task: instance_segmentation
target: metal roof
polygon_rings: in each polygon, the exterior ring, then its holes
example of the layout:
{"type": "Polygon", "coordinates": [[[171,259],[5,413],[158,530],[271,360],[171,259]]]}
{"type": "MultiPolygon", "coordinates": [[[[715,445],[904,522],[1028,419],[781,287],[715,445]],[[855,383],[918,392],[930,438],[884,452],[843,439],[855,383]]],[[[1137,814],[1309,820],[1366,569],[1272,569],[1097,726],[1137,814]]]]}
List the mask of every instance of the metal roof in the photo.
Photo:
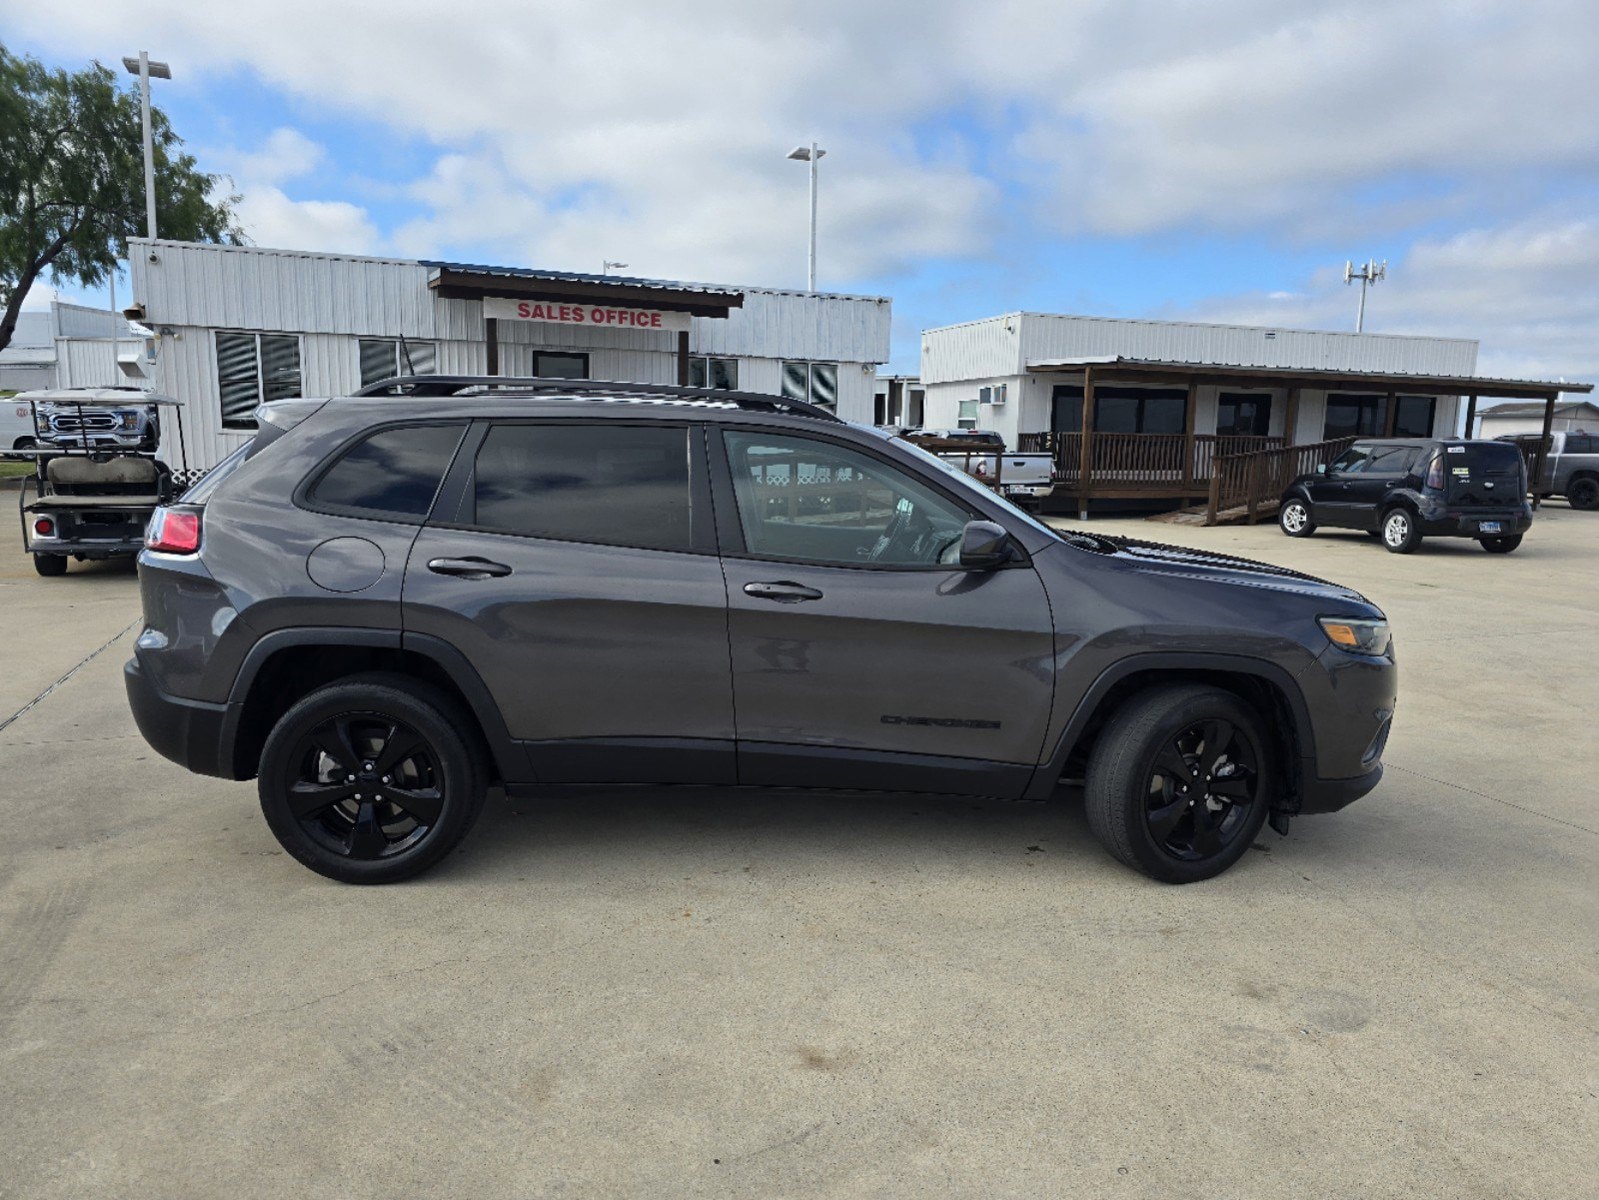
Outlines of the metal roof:
{"type": "Polygon", "coordinates": [[[1463,375],[1289,367],[1255,367],[1216,362],[1201,362],[1106,355],[1086,355],[1047,359],[1029,359],[1026,365],[1029,371],[1098,367],[1116,367],[1118,374],[1144,374],[1156,376],[1268,382],[1275,380],[1291,383],[1322,382],[1345,386],[1360,384],[1411,388],[1425,392],[1486,396],[1545,397],[1562,393],[1587,393],[1593,391],[1593,384],[1562,381],[1538,381],[1463,375]]]}
{"type": "Polygon", "coordinates": [[[592,303],[596,301],[683,312],[702,317],[725,318],[733,308],[743,307],[744,293],[738,289],[699,284],[606,275],[429,261],[419,263],[429,271],[427,286],[442,298],[475,299],[492,296],[523,297],[561,302],[592,303]]]}
{"type": "MultiPolygon", "coordinates": [[[[1545,406],[1541,403],[1525,403],[1511,402],[1478,409],[1478,416],[1543,416],[1545,406]]],[[[1582,400],[1558,405],[1553,409],[1554,416],[1574,412],[1582,409],[1599,410],[1599,406],[1590,401],[1582,400]]]]}
{"type": "Polygon", "coordinates": [[[467,275],[490,277],[520,278],[665,290],[731,297],[742,297],[740,288],[698,283],[604,274],[597,274],[530,268],[461,263],[433,260],[419,260],[420,264],[436,272],[447,271],[467,275]]]}

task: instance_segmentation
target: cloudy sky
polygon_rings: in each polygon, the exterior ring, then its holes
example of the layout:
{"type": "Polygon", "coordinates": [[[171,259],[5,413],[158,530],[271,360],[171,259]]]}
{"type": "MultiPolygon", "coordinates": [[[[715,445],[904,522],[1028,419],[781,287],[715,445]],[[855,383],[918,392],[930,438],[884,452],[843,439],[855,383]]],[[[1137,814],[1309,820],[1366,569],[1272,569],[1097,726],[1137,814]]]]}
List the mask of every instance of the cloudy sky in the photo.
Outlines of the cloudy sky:
{"type": "Polygon", "coordinates": [[[64,67],[147,49],[174,67],[157,96],[206,169],[230,176],[255,244],[598,270],[603,259],[625,260],[632,275],[786,286],[804,285],[806,169],[783,155],[813,137],[823,144],[820,287],[893,296],[895,369],[914,370],[920,329],[1016,309],[1352,328],[1356,295],[1341,282],[1345,259],[1387,258],[1390,273],[1368,302],[1368,330],[1479,337],[1483,372],[1599,378],[1599,7],[1593,0],[1109,0],[970,0],[663,3],[514,0],[453,6],[432,0],[277,0],[260,4],[0,0],[0,41],[64,67]]]}

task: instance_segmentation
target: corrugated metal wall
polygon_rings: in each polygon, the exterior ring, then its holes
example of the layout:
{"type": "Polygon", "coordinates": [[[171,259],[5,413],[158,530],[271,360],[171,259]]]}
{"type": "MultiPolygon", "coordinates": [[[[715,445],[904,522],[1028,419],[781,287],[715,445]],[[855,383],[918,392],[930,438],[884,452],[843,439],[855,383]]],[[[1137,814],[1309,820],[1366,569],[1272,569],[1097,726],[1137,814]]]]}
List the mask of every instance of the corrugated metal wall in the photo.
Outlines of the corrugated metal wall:
{"type": "Polygon", "coordinates": [[[1018,327],[1019,316],[1013,314],[922,332],[920,377],[925,385],[1017,375],[1024,370],[1019,336],[1013,331],[1018,327]]]}
{"type": "Polygon", "coordinates": [[[1019,338],[1023,362],[1081,356],[1118,354],[1126,357],[1245,366],[1451,374],[1470,374],[1476,369],[1477,343],[1471,340],[1277,329],[1273,328],[1030,314],[1023,314],[1019,338]]]}
{"type": "Polygon", "coordinates": [[[71,338],[100,338],[129,337],[127,321],[119,314],[108,310],[56,301],[52,305],[55,327],[55,336],[71,338]]]}
{"type": "MultiPolygon", "coordinates": [[[[117,365],[118,343],[103,339],[62,338],[57,341],[57,370],[55,387],[105,387],[122,385],[130,382],[122,377],[117,365]]],[[[140,343],[124,340],[119,346],[124,350],[135,350],[140,343]]]]}

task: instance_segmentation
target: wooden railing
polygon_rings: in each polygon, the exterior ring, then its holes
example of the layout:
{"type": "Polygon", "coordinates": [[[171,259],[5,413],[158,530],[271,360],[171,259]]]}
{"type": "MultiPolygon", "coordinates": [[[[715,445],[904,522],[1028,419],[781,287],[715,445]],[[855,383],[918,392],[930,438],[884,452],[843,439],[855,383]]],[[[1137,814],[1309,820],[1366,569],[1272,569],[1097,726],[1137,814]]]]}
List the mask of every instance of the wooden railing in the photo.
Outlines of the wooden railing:
{"type": "Polygon", "coordinates": [[[1219,512],[1242,507],[1246,522],[1253,524],[1262,509],[1278,501],[1290,482],[1298,476],[1315,472],[1318,466],[1330,463],[1357,440],[1353,436],[1302,445],[1254,450],[1217,456],[1209,477],[1209,492],[1205,522],[1208,526],[1217,524],[1219,512]]]}
{"type": "Polygon", "coordinates": [[[1093,433],[1090,438],[1086,479],[1083,467],[1083,433],[1040,432],[1020,434],[1017,448],[1023,452],[1048,452],[1053,456],[1055,484],[1090,495],[1203,496],[1218,458],[1282,447],[1282,437],[1200,434],[1093,433]]]}

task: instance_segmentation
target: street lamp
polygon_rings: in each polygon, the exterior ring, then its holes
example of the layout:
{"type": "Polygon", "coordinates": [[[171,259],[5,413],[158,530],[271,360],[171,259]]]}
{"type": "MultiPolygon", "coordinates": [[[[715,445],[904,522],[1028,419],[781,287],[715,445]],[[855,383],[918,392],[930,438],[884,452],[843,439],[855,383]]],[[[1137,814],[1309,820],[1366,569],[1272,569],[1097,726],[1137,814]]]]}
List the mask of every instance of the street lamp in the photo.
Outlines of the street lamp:
{"type": "Polygon", "coordinates": [[[813,141],[808,147],[797,147],[787,155],[788,159],[809,162],[809,238],[808,261],[808,291],[816,291],[816,241],[817,219],[817,163],[827,152],[813,141]]]}
{"type": "Polygon", "coordinates": [[[153,241],[157,236],[152,127],[149,81],[151,77],[171,80],[170,68],[167,63],[150,61],[147,51],[141,51],[137,59],[125,55],[121,61],[129,73],[140,79],[143,138],[144,168],[148,237],[153,241]]]}

